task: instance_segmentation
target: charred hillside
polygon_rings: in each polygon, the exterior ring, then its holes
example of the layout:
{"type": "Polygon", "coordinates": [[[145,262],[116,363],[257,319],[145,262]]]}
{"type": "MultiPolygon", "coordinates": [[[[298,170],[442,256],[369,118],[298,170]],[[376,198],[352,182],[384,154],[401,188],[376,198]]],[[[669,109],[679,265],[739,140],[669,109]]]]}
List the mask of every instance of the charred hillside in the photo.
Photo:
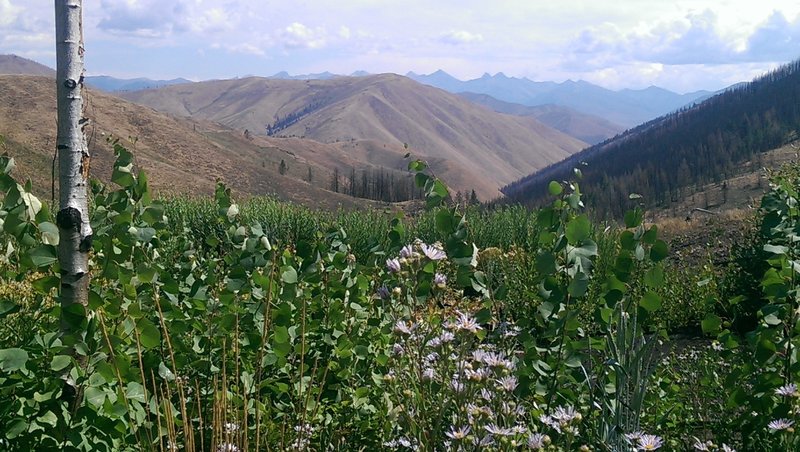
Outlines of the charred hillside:
{"type": "Polygon", "coordinates": [[[701,185],[720,181],[760,164],[761,154],[796,139],[800,128],[800,59],[752,81],[713,97],[701,103],[643,124],[615,138],[588,148],[562,161],[505,186],[502,191],[511,201],[531,205],[539,203],[545,195],[548,181],[569,179],[574,168],[580,166],[584,175],[581,186],[593,206],[602,213],[618,216],[623,212],[630,192],[641,194],[650,206],[664,206],[681,199],[701,185]]]}

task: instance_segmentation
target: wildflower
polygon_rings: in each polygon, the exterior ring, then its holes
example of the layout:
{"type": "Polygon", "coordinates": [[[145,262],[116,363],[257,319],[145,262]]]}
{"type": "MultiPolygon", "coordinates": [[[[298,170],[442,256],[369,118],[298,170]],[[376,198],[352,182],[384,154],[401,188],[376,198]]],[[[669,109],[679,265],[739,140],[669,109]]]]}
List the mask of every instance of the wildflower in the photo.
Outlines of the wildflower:
{"type": "Polygon", "coordinates": [[[439,339],[441,343],[447,343],[452,342],[455,338],[454,334],[448,331],[444,331],[440,334],[439,339]]]}
{"type": "Polygon", "coordinates": [[[387,299],[390,297],[391,293],[387,286],[383,285],[383,286],[379,287],[376,292],[376,296],[381,299],[387,299]]]}
{"type": "Polygon", "coordinates": [[[555,413],[551,416],[563,424],[567,424],[575,420],[580,421],[582,418],[581,414],[579,413],[570,405],[565,408],[560,406],[556,408],[555,413]]]}
{"type": "Polygon", "coordinates": [[[478,330],[482,330],[482,327],[480,326],[475,318],[466,314],[460,314],[456,323],[455,329],[459,331],[463,330],[468,331],[476,334],[478,330]]]}
{"type": "Polygon", "coordinates": [[[768,427],[773,433],[780,430],[787,430],[793,427],[794,421],[789,420],[784,418],[773,420],[773,421],[769,422],[768,427]]]}
{"type": "Polygon", "coordinates": [[[407,244],[409,245],[406,245],[400,250],[399,255],[402,258],[407,258],[405,259],[412,258],[416,254],[413,250],[413,246],[411,244],[407,244]]]}
{"type": "Polygon", "coordinates": [[[800,392],[798,392],[798,388],[796,384],[792,383],[783,386],[775,390],[775,393],[780,396],[793,397],[800,396],[800,392]]]}
{"type": "Polygon", "coordinates": [[[440,337],[436,337],[431,339],[426,343],[427,348],[428,347],[437,348],[441,346],[442,344],[441,339],[440,337]]]}
{"type": "Polygon", "coordinates": [[[510,436],[514,434],[513,430],[509,428],[501,427],[493,423],[488,425],[484,426],[484,429],[488,432],[493,435],[500,436],[510,436]]]}
{"type": "Polygon", "coordinates": [[[402,356],[404,353],[404,347],[400,344],[398,343],[394,343],[392,351],[393,355],[398,356],[402,356]]]}
{"type": "Polygon", "coordinates": [[[628,433],[624,435],[628,442],[632,444],[638,442],[640,439],[644,434],[642,431],[634,431],[636,432],[628,433]]]}
{"type": "Polygon", "coordinates": [[[527,428],[522,425],[518,424],[513,427],[512,428],[512,432],[517,435],[523,435],[527,433],[527,428]]]}
{"type": "Polygon", "coordinates": [[[461,440],[467,437],[470,431],[470,426],[462,426],[457,429],[453,426],[451,426],[450,431],[445,433],[448,437],[454,440],[461,440]]]}
{"type": "Polygon", "coordinates": [[[723,351],[724,348],[720,342],[716,340],[715,340],[713,341],[712,342],[711,347],[713,350],[718,352],[723,351]]]}
{"type": "Polygon", "coordinates": [[[517,378],[513,376],[506,376],[496,381],[502,389],[508,392],[513,392],[516,388],[518,384],[517,378]]]}
{"type": "Polygon", "coordinates": [[[661,437],[654,435],[642,434],[639,440],[638,445],[638,449],[644,451],[650,451],[659,449],[663,445],[663,441],[661,437]]]}
{"type": "Polygon", "coordinates": [[[528,448],[535,450],[540,450],[545,448],[550,441],[550,438],[546,435],[539,433],[535,433],[528,436],[527,444],[528,448]]]}
{"type": "Polygon", "coordinates": [[[481,398],[487,401],[491,401],[493,399],[493,395],[492,392],[485,388],[481,388],[480,394],[481,398]]]}
{"type": "Polygon", "coordinates": [[[465,369],[464,373],[465,377],[469,380],[478,382],[482,381],[487,378],[488,374],[487,370],[483,368],[476,369],[478,370],[465,369]]]}
{"type": "Polygon", "coordinates": [[[239,430],[239,426],[237,424],[233,423],[225,423],[224,426],[225,432],[229,434],[232,434],[239,430]]]}
{"type": "Polygon", "coordinates": [[[419,246],[423,252],[425,256],[432,260],[436,261],[444,259],[447,257],[445,252],[438,243],[430,246],[423,243],[419,246]]]}
{"type": "Polygon", "coordinates": [[[430,353],[424,357],[424,361],[427,363],[432,364],[436,363],[440,358],[439,354],[435,352],[430,353]]]}
{"type": "Polygon", "coordinates": [[[240,450],[236,445],[229,443],[222,443],[217,446],[216,451],[219,452],[237,452],[240,450]]]}
{"type": "Polygon", "coordinates": [[[393,328],[393,332],[399,334],[410,335],[414,328],[414,324],[407,324],[403,320],[398,320],[393,328]]]}
{"type": "Polygon", "coordinates": [[[704,442],[695,437],[695,443],[693,444],[693,448],[698,451],[711,451],[713,446],[713,442],[711,441],[706,441],[704,442]]]}
{"type": "Polygon", "coordinates": [[[559,422],[551,417],[552,416],[542,414],[540,417],[540,422],[541,422],[557,431],[555,432],[561,433],[561,426],[560,422],[559,422]]]}
{"type": "Polygon", "coordinates": [[[447,279],[446,275],[439,273],[435,273],[434,278],[433,280],[435,285],[440,288],[444,288],[445,287],[447,282],[447,279]]]}
{"type": "Polygon", "coordinates": [[[423,370],[421,377],[423,381],[431,381],[435,380],[435,372],[433,368],[428,367],[423,370]]]}
{"type": "Polygon", "coordinates": [[[391,383],[395,381],[396,380],[396,376],[394,372],[394,370],[390,370],[388,373],[383,376],[383,380],[388,383],[391,383]]]}
{"type": "Polygon", "coordinates": [[[455,379],[451,381],[451,388],[452,388],[454,392],[459,393],[463,392],[465,389],[465,387],[463,383],[455,379]]]}
{"type": "Polygon", "coordinates": [[[397,258],[393,258],[391,259],[387,259],[386,262],[386,266],[390,273],[395,273],[400,272],[401,268],[401,266],[400,262],[397,258]]]}
{"type": "Polygon", "coordinates": [[[728,445],[723,443],[722,447],[722,451],[725,452],[736,452],[736,450],[728,445]]]}

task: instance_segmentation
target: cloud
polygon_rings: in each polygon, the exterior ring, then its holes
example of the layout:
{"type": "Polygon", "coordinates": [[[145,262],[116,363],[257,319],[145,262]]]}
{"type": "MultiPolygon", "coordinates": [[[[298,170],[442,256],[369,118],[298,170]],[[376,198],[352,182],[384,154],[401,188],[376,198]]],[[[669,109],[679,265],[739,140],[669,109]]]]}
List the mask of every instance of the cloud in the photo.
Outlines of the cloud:
{"type": "Polygon", "coordinates": [[[113,34],[126,35],[132,35],[140,37],[153,38],[169,37],[174,33],[189,30],[188,18],[190,9],[185,5],[183,0],[102,0],[100,7],[102,11],[102,17],[98,23],[98,28],[113,34]]]}
{"type": "Polygon", "coordinates": [[[725,33],[720,29],[718,16],[710,10],[689,14],[680,20],[658,23],[642,29],[626,33],[610,24],[582,30],[569,46],[570,54],[564,67],[575,68],[582,65],[589,69],[595,69],[615,64],[646,63],[669,65],[693,65],[697,64],[716,65],[739,63],[785,61],[800,57],[800,16],[790,23],[781,12],[774,12],[765,22],[748,32],[737,31],[747,46],[737,46],[737,36],[725,33]]]}
{"type": "Polygon", "coordinates": [[[286,27],[278,33],[280,42],[287,48],[292,49],[319,49],[325,47],[327,43],[327,33],[324,28],[310,28],[299,22],[294,22],[286,27]]]}
{"type": "Polygon", "coordinates": [[[800,15],[797,16],[793,22],[789,22],[785,16],[778,12],[774,13],[752,33],[747,41],[745,53],[747,61],[783,61],[795,59],[800,57],[800,15]]]}
{"type": "Polygon", "coordinates": [[[461,30],[453,30],[443,33],[439,37],[439,41],[451,45],[462,45],[482,42],[484,39],[481,34],[476,34],[461,30]]]}
{"type": "Polygon", "coordinates": [[[10,0],[0,0],[0,27],[5,27],[11,25],[16,22],[18,16],[22,10],[22,7],[16,6],[13,5],[10,0]]]}

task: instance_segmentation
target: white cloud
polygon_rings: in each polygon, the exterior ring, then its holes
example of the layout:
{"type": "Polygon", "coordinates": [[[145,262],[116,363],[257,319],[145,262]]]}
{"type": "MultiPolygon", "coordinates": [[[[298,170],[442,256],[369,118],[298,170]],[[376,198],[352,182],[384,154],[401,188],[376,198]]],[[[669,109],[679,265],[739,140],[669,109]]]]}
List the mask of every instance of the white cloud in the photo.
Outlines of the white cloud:
{"type": "Polygon", "coordinates": [[[315,28],[310,28],[299,22],[294,22],[280,31],[279,38],[282,44],[287,48],[294,49],[298,48],[315,49],[319,49],[325,47],[327,43],[327,34],[324,28],[319,27],[315,28]]]}
{"type": "Polygon", "coordinates": [[[461,45],[482,42],[484,39],[482,35],[478,33],[473,33],[463,30],[450,30],[450,31],[443,33],[439,36],[439,40],[444,43],[452,45],[461,45]]]}
{"type": "Polygon", "coordinates": [[[8,26],[16,22],[18,16],[23,9],[21,7],[13,5],[10,0],[0,0],[0,27],[8,26]]]}
{"type": "Polygon", "coordinates": [[[191,8],[187,7],[183,0],[102,0],[100,4],[102,16],[98,23],[97,27],[113,34],[152,38],[159,38],[168,37],[177,32],[185,31],[189,28],[188,19],[191,8]]]}

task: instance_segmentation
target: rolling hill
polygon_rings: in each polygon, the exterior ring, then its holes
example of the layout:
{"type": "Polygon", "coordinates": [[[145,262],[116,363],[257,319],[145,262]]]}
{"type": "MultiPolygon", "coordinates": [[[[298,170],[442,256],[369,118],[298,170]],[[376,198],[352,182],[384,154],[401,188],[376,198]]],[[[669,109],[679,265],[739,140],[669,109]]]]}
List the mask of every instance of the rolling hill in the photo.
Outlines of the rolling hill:
{"type": "Polygon", "coordinates": [[[0,55],[0,74],[15,75],[38,75],[42,76],[55,77],[56,72],[51,68],[31,60],[15,55],[0,55]]]}
{"type": "Polygon", "coordinates": [[[624,127],[599,117],[582,113],[570,108],[553,104],[531,106],[501,101],[486,94],[463,92],[458,95],[477,104],[483,105],[497,112],[521,116],[530,116],[553,128],[587,143],[594,144],[604,141],[624,131],[624,127]]]}
{"type": "MultiPolygon", "coordinates": [[[[92,156],[91,175],[105,181],[109,181],[114,157],[105,137],[119,137],[134,151],[137,166],[146,170],[152,186],[161,193],[211,194],[217,178],[223,180],[240,195],[255,194],[273,194],[280,198],[318,207],[330,208],[366,205],[366,201],[327,191],[335,165],[328,166],[326,159],[307,158],[319,154],[328,156],[343,168],[358,164],[341,148],[317,143],[313,147],[299,140],[246,137],[241,132],[211,122],[172,117],[92,89],[87,91],[87,114],[92,121],[87,131],[92,156]],[[286,169],[283,175],[278,170],[282,161],[286,169]]],[[[39,76],[0,75],[0,135],[4,136],[3,152],[7,152],[18,161],[15,176],[22,180],[30,177],[38,194],[50,199],[51,169],[55,144],[56,101],[54,79],[39,76]]]]}
{"type": "Polygon", "coordinates": [[[109,92],[126,91],[130,91],[153,88],[177,84],[192,83],[191,81],[183,78],[179,78],[168,80],[155,80],[146,78],[123,79],[107,76],[87,76],[85,79],[87,85],[94,88],[109,92]]]}
{"type": "Polygon", "coordinates": [[[256,134],[309,139],[315,142],[346,146],[367,163],[392,167],[402,158],[404,144],[408,145],[413,154],[429,159],[433,170],[456,190],[475,190],[481,200],[500,196],[499,188],[523,175],[563,159],[585,147],[585,143],[547,126],[534,118],[499,114],[454,95],[393,74],[357,77],[339,77],[327,80],[283,80],[252,77],[243,79],[202,82],[120,94],[124,98],[170,114],[217,122],[256,134]],[[368,151],[362,143],[372,143],[368,151]]]}
{"type": "Polygon", "coordinates": [[[502,190],[510,199],[533,205],[543,199],[548,181],[569,179],[573,168],[588,164],[583,170],[582,191],[588,194],[597,210],[618,216],[625,210],[629,193],[642,194],[648,205],[666,207],[678,203],[708,184],[720,183],[745,172],[760,171],[767,152],[797,140],[800,135],[800,61],[795,61],[750,82],[725,91],[699,104],[646,123],[615,138],[588,148],[565,160],[510,184],[502,190]]]}

